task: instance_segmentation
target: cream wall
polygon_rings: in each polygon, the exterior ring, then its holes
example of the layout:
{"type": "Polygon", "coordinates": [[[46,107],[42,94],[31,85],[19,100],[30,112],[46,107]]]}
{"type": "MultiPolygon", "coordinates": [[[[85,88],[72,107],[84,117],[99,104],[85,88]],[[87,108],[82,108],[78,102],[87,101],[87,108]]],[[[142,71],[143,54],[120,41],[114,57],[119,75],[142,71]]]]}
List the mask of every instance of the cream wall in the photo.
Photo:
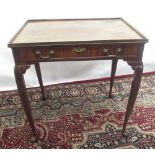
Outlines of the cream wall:
{"type": "MultiPolygon", "coordinates": [[[[154,0],[11,0],[1,0],[0,3],[0,91],[5,90],[16,89],[16,85],[14,79],[14,75],[13,71],[14,67],[14,63],[11,51],[7,46],[7,44],[10,39],[26,20],[30,19],[57,18],[79,18],[112,17],[121,17],[125,19],[132,25],[140,31],[149,39],[149,43],[146,44],[143,58],[144,66],[144,72],[155,71],[155,29],[155,17],[154,0]]],[[[93,61],[89,62],[87,61],[85,62],[65,62],[43,63],[41,65],[42,72],[43,76],[44,84],[50,84],[62,82],[76,81],[90,79],[94,79],[108,76],[110,75],[111,61],[93,61]]],[[[27,72],[25,76],[26,82],[28,87],[33,86],[37,86],[38,84],[33,65],[27,72]]],[[[124,61],[119,61],[117,71],[117,75],[128,74],[133,73],[133,72],[124,61]]]]}

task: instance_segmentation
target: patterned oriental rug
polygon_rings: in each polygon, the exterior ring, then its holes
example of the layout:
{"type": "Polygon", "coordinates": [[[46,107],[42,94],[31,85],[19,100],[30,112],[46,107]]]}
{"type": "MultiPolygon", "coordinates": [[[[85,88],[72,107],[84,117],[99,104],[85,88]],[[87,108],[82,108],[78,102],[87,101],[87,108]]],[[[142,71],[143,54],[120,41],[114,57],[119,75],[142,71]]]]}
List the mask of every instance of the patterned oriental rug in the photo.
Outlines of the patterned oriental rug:
{"type": "Polygon", "coordinates": [[[109,79],[103,79],[54,85],[48,86],[45,87],[47,98],[46,102],[41,100],[41,94],[39,88],[28,89],[28,94],[31,101],[37,134],[40,138],[37,143],[33,143],[29,140],[32,134],[31,130],[25,116],[17,90],[11,91],[0,92],[0,148],[60,148],[66,149],[68,148],[95,149],[130,148],[155,148],[155,73],[148,74],[144,74],[134,110],[130,118],[127,128],[128,137],[123,137],[121,133],[124,116],[129,94],[130,86],[133,76],[121,77],[116,77],[113,92],[113,99],[108,99],[109,85],[109,79]]]}

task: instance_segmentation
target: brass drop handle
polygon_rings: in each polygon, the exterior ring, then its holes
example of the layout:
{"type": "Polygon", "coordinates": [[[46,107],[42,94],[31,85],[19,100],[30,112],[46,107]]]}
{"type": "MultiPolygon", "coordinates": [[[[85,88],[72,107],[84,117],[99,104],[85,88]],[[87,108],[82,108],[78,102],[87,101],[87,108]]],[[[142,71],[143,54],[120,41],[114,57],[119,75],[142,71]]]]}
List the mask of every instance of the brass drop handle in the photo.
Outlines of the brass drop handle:
{"type": "Polygon", "coordinates": [[[107,56],[108,54],[109,56],[109,52],[107,48],[104,48],[103,50],[103,54],[107,56]]]}
{"type": "Polygon", "coordinates": [[[74,47],[72,51],[77,53],[81,53],[86,52],[86,48],[76,47],[75,49],[74,47]]]}
{"type": "Polygon", "coordinates": [[[116,54],[114,55],[110,55],[109,50],[106,48],[103,49],[103,54],[106,56],[114,56],[119,55],[117,56],[121,55],[123,50],[121,49],[123,48],[117,48],[116,50],[116,54]]]}
{"type": "Polygon", "coordinates": [[[117,55],[121,55],[122,53],[122,48],[117,48],[116,53],[117,55]]]}
{"type": "Polygon", "coordinates": [[[53,54],[54,54],[54,50],[50,50],[47,56],[44,56],[40,53],[42,52],[38,50],[34,53],[40,58],[43,59],[47,59],[52,58],[53,54]]]}

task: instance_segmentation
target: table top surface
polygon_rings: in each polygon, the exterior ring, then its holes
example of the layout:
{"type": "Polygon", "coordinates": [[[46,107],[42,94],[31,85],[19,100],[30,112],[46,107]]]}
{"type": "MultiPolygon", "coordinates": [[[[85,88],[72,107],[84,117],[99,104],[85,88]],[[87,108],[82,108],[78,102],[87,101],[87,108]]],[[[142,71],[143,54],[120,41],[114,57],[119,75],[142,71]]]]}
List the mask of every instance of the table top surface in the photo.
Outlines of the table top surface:
{"type": "Polygon", "coordinates": [[[9,47],[37,45],[52,44],[67,44],[79,42],[83,43],[100,42],[106,42],[132,41],[136,41],[147,42],[147,38],[140,33],[136,30],[124,20],[121,18],[102,18],[100,19],[75,19],[43,20],[28,20],[8,44],[9,47]]]}

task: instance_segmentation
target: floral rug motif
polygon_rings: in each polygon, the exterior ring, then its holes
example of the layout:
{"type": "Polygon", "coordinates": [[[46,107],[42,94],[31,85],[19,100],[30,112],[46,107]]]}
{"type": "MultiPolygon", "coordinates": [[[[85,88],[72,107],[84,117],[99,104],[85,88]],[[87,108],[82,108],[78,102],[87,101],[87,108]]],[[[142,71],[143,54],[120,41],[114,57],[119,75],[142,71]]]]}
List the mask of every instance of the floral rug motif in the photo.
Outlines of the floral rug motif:
{"type": "Polygon", "coordinates": [[[128,133],[128,137],[123,137],[121,133],[125,112],[132,80],[132,76],[116,78],[113,89],[113,95],[112,99],[108,99],[109,85],[109,80],[107,79],[78,82],[46,86],[45,89],[47,100],[42,102],[41,98],[41,93],[39,88],[35,88],[27,89],[28,95],[31,102],[33,116],[35,121],[35,125],[39,141],[33,144],[30,140],[32,133],[23,110],[17,90],[0,92],[0,148],[72,148],[89,149],[93,148],[96,149],[127,148],[155,148],[155,74],[145,74],[142,79],[141,86],[139,91],[134,109],[128,123],[126,132],[128,133]]]}

